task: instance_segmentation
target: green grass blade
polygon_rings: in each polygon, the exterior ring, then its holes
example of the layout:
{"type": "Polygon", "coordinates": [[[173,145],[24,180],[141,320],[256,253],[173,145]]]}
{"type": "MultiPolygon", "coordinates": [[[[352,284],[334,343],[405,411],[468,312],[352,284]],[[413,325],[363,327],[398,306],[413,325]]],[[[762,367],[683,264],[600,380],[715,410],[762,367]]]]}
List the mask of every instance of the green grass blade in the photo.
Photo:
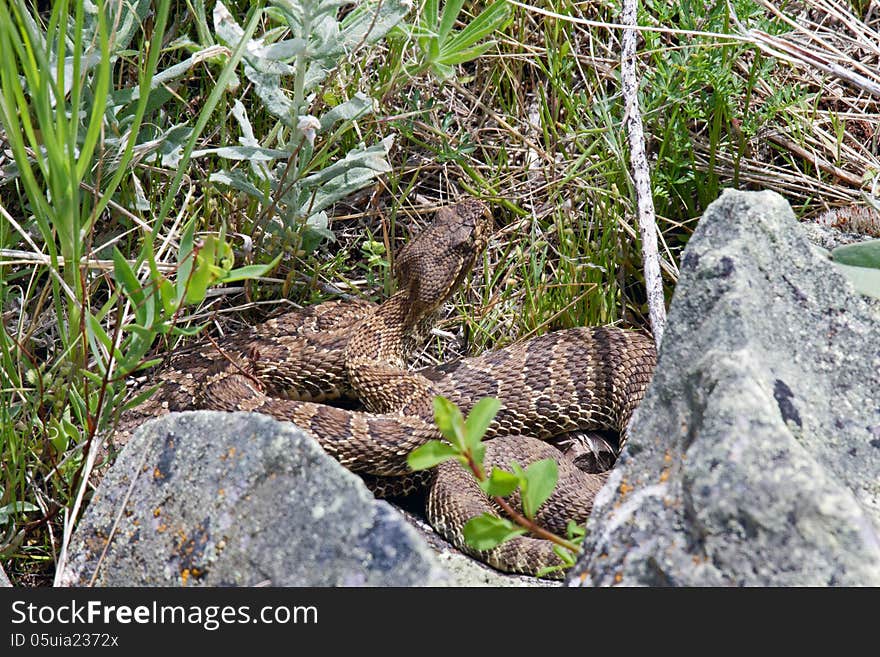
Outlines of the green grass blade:
{"type": "MultiPolygon", "coordinates": [[[[97,70],[97,77],[92,99],[90,116],[85,137],[81,148],[76,170],[77,180],[82,180],[92,164],[92,157],[103,128],[105,111],[110,92],[111,55],[106,13],[103,8],[99,8],[98,15],[99,24],[98,29],[101,56],[97,70]]],[[[72,98],[72,107],[78,107],[78,102],[72,98]]],[[[77,84],[75,78],[74,89],[78,89],[81,85],[77,84]]]]}
{"type": "Polygon", "coordinates": [[[175,176],[170,185],[164,201],[157,215],[156,221],[157,225],[161,223],[167,215],[174,201],[196,143],[214,111],[246,50],[247,45],[251,39],[257,27],[261,13],[259,7],[251,8],[251,14],[246,26],[241,40],[233,52],[217,80],[212,91],[204,105],[195,126],[185,147],[175,176]]]}
{"type": "Polygon", "coordinates": [[[154,15],[155,19],[153,30],[150,36],[150,47],[146,65],[140,72],[139,85],[140,94],[136,111],[130,125],[129,137],[120,160],[116,164],[116,169],[91,213],[90,218],[84,229],[89,231],[94,222],[103,212],[123,178],[128,172],[128,165],[131,160],[141,124],[147,108],[150,94],[150,85],[157,69],[161,49],[160,45],[163,39],[169,14],[170,0],[162,0],[154,15]]]}

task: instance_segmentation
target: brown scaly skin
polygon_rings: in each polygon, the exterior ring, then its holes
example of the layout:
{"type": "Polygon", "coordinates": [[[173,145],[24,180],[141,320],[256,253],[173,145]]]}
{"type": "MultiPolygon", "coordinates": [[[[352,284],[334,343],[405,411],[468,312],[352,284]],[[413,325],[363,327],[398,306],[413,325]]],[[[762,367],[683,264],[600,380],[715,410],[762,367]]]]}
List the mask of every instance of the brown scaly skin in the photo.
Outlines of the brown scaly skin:
{"type": "Polygon", "coordinates": [[[375,489],[400,492],[430,483],[429,518],[437,530],[461,548],[503,570],[530,573],[559,561],[547,541],[521,537],[488,553],[476,553],[463,544],[460,527],[473,515],[493,508],[456,463],[439,468],[435,483],[430,476],[413,477],[405,462],[412,449],[439,436],[432,418],[432,397],[438,393],[448,397],[466,412],[483,395],[498,396],[503,406],[491,428],[487,465],[506,466],[512,458],[525,465],[548,454],[560,460],[560,480],[553,497],[542,510],[552,526],[572,519],[583,523],[604,476],[580,473],[560,452],[538,440],[574,430],[610,429],[624,433],[630,415],[642,397],[654,367],[654,344],[643,335],[615,328],[572,329],[543,336],[511,347],[436,368],[426,376],[405,370],[409,350],[424,334],[434,312],[445,302],[467,274],[488,241],[491,219],[487,208],[476,200],[467,200],[439,211],[433,223],[399,252],[394,266],[401,289],[380,306],[333,302],[273,319],[244,334],[228,338],[173,359],[170,367],[161,373],[162,390],[145,404],[123,416],[120,429],[128,431],[146,418],[174,410],[203,409],[257,411],[297,423],[348,469],[371,478],[375,489]],[[356,396],[370,412],[351,411],[316,402],[356,396]]]}

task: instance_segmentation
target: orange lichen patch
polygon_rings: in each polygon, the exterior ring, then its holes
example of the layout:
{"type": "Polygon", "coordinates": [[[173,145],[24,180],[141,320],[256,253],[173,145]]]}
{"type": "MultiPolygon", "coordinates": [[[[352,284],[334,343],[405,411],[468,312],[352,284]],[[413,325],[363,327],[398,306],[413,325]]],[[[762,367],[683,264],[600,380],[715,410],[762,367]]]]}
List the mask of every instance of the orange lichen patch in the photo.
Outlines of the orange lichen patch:
{"type": "Polygon", "coordinates": [[[634,491],[634,487],[627,484],[624,479],[619,486],[619,491],[622,496],[626,496],[630,492],[634,491]]]}
{"type": "Polygon", "coordinates": [[[153,514],[154,517],[159,517],[161,514],[161,509],[158,507],[154,509],[153,514]]]}
{"type": "Polygon", "coordinates": [[[218,496],[223,497],[225,494],[225,489],[221,488],[217,491],[218,496]]]}
{"type": "Polygon", "coordinates": [[[661,473],[659,478],[660,482],[666,482],[668,479],[670,474],[668,469],[664,469],[661,473]]]}
{"type": "Polygon", "coordinates": [[[219,459],[224,460],[235,457],[236,452],[236,448],[234,447],[230,447],[225,454],[221,455],[219,459]]]}
{"type": "Polygon", "coordinates": [[[623,581],[623,577],[622,573],[619,572],[615,574],[614,579],[615,584],[619,584],[623,581]]]}
{"type": "Polygon", "coordinates": [[[186,568],[182,570],[181,575],[181,582],[182,586],[186,586],[188,580],[190,576],[190,569],[186,568]]]}
{"type": "Polygon", "coordinates": [[[163,533],[167,530],[167,526],[164,522],[157,527],[156,531],[159,533],[163,533]]]}
{"type": "Polygon", "coordinates": [[[164,478],[164,474],[162,472],[159,467],[155,467],[153,471],[153,475],[154,479],[159,479],[164,478]]]}
{"type": "Polygon", "coordinates": [[[672,462],[672,457],[668,450],[667,450],[664,455],[664,462],[668,464],[672,462]]]}

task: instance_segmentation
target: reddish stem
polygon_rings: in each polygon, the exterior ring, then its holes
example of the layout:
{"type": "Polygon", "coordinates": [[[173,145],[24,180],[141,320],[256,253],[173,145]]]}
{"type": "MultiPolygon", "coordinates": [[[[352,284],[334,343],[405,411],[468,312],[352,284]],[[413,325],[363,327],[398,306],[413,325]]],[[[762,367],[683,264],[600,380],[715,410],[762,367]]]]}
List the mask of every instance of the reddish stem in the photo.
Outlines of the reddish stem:
{"type": "MultiPolygon", "coordinates": [[[[578,552],[579,548],[574,544],[541,527],[531,520],[519,513],[505,500],[502,497],[496,496],[491,497],[512,520],[529,531],[529,532],[538,537],[552,542],[574,553],[578,552]]],[[[469,449],[466,453],[468,466],[478,481],[482,482],[487,479],[485,471],[480,464],[475,461],[469,449]]]]}

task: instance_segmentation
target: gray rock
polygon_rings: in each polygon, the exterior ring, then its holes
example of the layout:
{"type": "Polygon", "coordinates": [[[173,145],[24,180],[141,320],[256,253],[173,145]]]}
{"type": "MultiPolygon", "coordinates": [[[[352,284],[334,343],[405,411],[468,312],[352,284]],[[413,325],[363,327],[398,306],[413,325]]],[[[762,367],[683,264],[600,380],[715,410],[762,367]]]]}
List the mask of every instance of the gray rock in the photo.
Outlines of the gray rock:
{"type": "Polygon", "coordinates": [[[412,586],[444,583],[445,577],[427,545],[393,507],[374,499],[359,478],[344,469],[296,427],[258,414],[199,411],[167,415],[142,425],[106,475],[78,527],[70,547],[70,562],[59,580],[65,585],[87,585],[98,565],[97,586],[255,586],[412,586]],[[102,552],[112,532],[113,539],[104,556],[102,552]]]}
{"type": "Polygon", "coordinates": [[[12,584],[1,565],[0,566],[0,588],[8,587],[12,587],[12,584]]]}
{"type": "Polygon", "coordinates": [[[567,582],[589,585],[880,585],[880,317],[806,240],[787,203],[776,193],[726,191],[706,212],[686,249],[654,380],[633,421],[625,453],[596,500],[584,554],[567,582]]]}

